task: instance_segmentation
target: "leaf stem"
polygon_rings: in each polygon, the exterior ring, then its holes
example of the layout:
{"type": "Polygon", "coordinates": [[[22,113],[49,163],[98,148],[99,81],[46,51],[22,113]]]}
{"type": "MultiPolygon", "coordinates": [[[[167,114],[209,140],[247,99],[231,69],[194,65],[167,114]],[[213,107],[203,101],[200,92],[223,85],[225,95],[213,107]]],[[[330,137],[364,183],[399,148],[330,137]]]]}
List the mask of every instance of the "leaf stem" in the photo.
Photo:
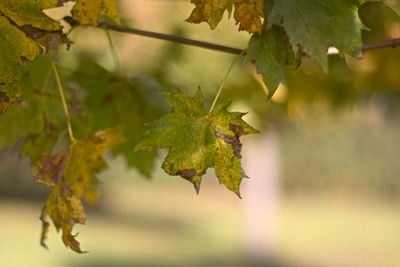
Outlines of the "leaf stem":
{"type": "Polygon", "coordinates": [[[73,134],[70,118],[69,112],[67,106],[60,79],[55,63],[53,59],[51,59],[52,67],[54,72],[58,87],[61,99],[63,105],[64,111],[67,121],[68,131],[71,142],[75,144],[76,140],[73,134]]]}
{"type": "Polygon", "coordinates": [[[105,29],[105,30],[109,44],[111,50],[112,56],[113,57],[116,71],[118,74],[120,71],[120,64],[118,58],[118,56],[115,49],[110,32],[108,29],[105,29]]]}
{"type": "Polygon", "coordinates": [[[214,108],[219,97],[225,84],[230,73],[232,69],[237,62],[240,58],[242,55],[246,53],[246,50],[243,50],[235,59],[231,65],[230,66],[221,84],[215,97],[212,105],[209,111],[210,114],[214,108]]]}

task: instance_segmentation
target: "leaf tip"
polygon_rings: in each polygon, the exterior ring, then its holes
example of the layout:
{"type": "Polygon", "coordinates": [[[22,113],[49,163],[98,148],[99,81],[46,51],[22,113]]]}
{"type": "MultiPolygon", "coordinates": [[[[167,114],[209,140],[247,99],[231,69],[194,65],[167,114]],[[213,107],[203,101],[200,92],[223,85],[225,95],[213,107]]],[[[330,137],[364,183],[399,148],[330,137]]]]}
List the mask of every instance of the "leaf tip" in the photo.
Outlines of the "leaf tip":
{"type": "Polygon", "coordinates": [[[236,191],[235,194],[239,197],[237,198],[242,199],[241,195],[239,191],[236,191]]]}
{"type": "Polygon", "coordinates": [[[199,194],[200,186],[200,181],[197,181],[193,183],[194,185],[195,190],[197,195],[199,194]]]}

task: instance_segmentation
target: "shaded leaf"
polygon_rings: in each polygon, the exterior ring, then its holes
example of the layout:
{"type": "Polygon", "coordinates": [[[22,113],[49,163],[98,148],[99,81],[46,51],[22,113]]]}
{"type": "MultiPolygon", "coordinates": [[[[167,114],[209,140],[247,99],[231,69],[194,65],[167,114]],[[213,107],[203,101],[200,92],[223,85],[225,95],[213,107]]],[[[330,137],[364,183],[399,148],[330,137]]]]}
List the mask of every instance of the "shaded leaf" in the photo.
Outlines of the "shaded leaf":
{"type": "Polygon", "coordinates": [[[320,64],[326,72],[328,67],[327,57],[327,53],[329,46],[334,46],[342,53],[346,53],[351,55],[355,55],[362,45],[361,38],[361,31],[363,27],[357,12],[360,1],[337,0],[333,1],[303,0],[282,0],[280,1],[274,1],[274,5],[272,9],[268,14],[268,21],[269,25],[274,24],[282,25],[288,35],[292,47],[297,47],[299,46],[315,60],[320,64]]]}
{"type": "Polygon", "coordinates": [[[38,60],[28,66],[29,74],[24,71],[21,87],[23,95],[23,99],[13,105],[9,106],[7,112],[1,115],[0,122],[0,148],[11,148],[21,138],[25,139],[20,153],[20,157],[29,156],[33,167],[40,159],[42,154],[50,154],[54,145],[58,138],[60,133],[65,132],[66,121],[59,96],[54,94],[59,92],[50,91],[47,93],[41,93],[35,90],[38,86],[42,86],[47,75],[45,74],[48,66],[49,57],[44,57],[47,61],[38,60]]]}
{"type": "Polygon", "coordinates": [[[255,61],[258,73],[262,74],[263,80],[268,90],[268,98],[272,97],[281,82],[285,82],[285,66],[298,64],[298,60],[296,60],[294,53],[284,29],[282,27],[274,25],[269,29],[264,30],[260,35],[254,33],[249,42],[247,53],[247,61],[255,61]]]}
{"type": "Polygon", "coordinates": [[[162,112],[154,101],[150,102],[149,95],[153,93],[146,87],[134,80],[111,73],[93,61],[93,59],[81,57],[81,66],[71,76],[71,86],[79,87],[85,97],[81,100],[85,104],[85,108],[80,117],[74,120],[74,129],[85,130],[77,136],[83,136],[92,135],[95,131],[109,127],[116,127],[121,130],[124,137],[124,142],[112,148],[113,155],[123,155],[127,162],[128,166],[137,168],[144,175],[149,176],[153,168],[153,162],[156,155],[156,151],[135,151],[134,147],[141,139],[145,130],[145,123],[156,118],[162,112]]]}
{"type": "Polygon", "coordinates": [[[173,111],[151,124],[151,129],[146,131],[144,139],[136,146],[136,150],[152,150],[156,148],[168,148],[168,154],[163,163],[162,167],[169,175],[178,175],[193,183],[198,193],[202,177],[208,168],[214,168],[219,181],[232,191],[239,195],[239,186],[242,178],[246,176],[240,165],[240,158],[241,144],[239,140],[239,136],[258,132],[240,118],[246,114],[227,111],[229,104],[217,106],[214,111],[208,114],[203,105],[203,98],[200,88],[194,97],[190,97],[180,90],[165,93],[165,99],[173,111]]]}

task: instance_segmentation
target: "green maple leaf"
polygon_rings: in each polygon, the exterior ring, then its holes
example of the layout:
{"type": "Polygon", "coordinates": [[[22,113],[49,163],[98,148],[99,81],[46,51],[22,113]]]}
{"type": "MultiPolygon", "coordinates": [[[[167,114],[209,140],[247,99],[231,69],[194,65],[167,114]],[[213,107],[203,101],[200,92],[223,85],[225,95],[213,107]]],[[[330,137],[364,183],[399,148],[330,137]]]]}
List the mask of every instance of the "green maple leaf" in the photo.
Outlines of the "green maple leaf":
{"type": "Polygon", "coordinates": [[[284,29],[279,26],[274,25],[270,28],[262,31],[261,36],[254,33],[249,42],[247,53],[247,61],[255,61],[258,73],[261,73],[265,84],[268,90],[268,98],[272,97],[280,83],[285,81],[285,66],[298,64],[299,62],[294,53],[284,29]]]}
{"type": "Polygon", "coordinates": [[[358,5],[367,1],[334,0],[330,1],[310,0],[282,0],[275,1],[271,10],[267,12],[268,21],[269,25],[275,24],[282,25],[289,37],[291,45],[296,48],[299,46],[321,65],[325,72],[328,68],[327,55],[328,48],[332,46],[336,47],[341,53],[346,53],[351,55],[355,55],[362,45],[361,38],[361,31],[364,27],[358,15],[358,5]]]}
{"type": "Polygon", "coordinates": [[[105,168],[105,163],[103,157],[106,150],[121,142],[121,136],[119,132],[114,130],[100,131],[93,138],[87,139],[81,139],[72,144],[68,152],[62,151],[52,156],[42,156],[35,169],[34,173],[35,181],[54,187],[42,211],[41,217],[42,223],[42,229],[41,244],[46,248],[46,241],[49,224],[47,217],[49,216],[53,222],[57,230],[62,230],[62,237],[64,244],[76,252],[81,253],[80,245],[71,232],[75,223],[85,224],[86,215],[82,204],[82,200],[92,203],[96,201],[99,194],[96,187],[97,181],[95,174],[101,171],[105,168]]]}
{"type": "Polygon", "coordinates": [[[193,183],[198,193],[202,177],[208,168],[214,168],[216,175],[221,183],[229,189],[239,195],[239,186],[242,178],[246,176],[241,167],[240,160],[241,144],[239,140],[240,136],[259,132],[241,119],[246,113],[230,112],[226,111],[230,103],[217,106],[209,115],[203,105],[203,96],[200,87],[194,97],[190,97],[180,90],[165,93],[165,99],[173,111],[151,124],[151,129],[146,131],[144,139],[136,146],[136,150],[152,150],[156,148],[169,148],[168,154],[161,167],[170,175],[179,175],[193,183]]]}
{"type": "MultiPolygon", "coordinates": [[[[0,93],[3,93],[2,103],[10,103],[14,102],[21,96],[19,84],[19,79],[20,73],[27,61],[33,61],[41,54],[42,50],[39,44],[44,45],[54,58],[60,44],[66,41],[66,37],[62,34],[60,23],[46,16],[42,11],[44,9],[58,7],[58,0],[36,0],[38,1],[24,0],[17,1],[9,0],[0,0],[0,93]]],[[[0,107],[0,113],[6,105],[2,104],[3,108],[0,107]]]]}
{"type": "Polygon", "coordinates": [[[5,114],[0,115],[0,148],[11,148],[19,140],[23,138],[24,142],[19,156],[29,156],[33,167],[37,163],[43,153],[50,154],[61,132],[66,132],[66,120],[58,93],[52,86],[54,84],[50,83],[47,92],[40,92],[39,90],[43,85],[47,79],[50,59],[44,56],[27,66],[26,70],[23,71],[23,79],[20,84],[23,98],[18,104],[11,105],[5,114]]]}
{"type": "Polygon", "coordinates": [[[124,137],[124,142],[112,148],[113,155],[123,155],[128,165],[136,168],[144,175],[149,176],[153,168],[153,162],[156,156],[156,152],[142,151],[135,151],[134,147],[142,138],[145,129],[144,124],[148,121],[155,119],[157,115],[161,113],[159,108],[152,104],[146,96],[150,93],[148,89],[144,87],[135,81],[112,73],[100,66],[91,59],[82,57],[82,61],[78,69],[70,77],[74,87],[78,84],[86,96],[84,102],[86,108],[82,115],[84,117],[80,121],[74,120],[77,126],[73,129],[83,129],[88,131],[81,136],[91,135],[96,131],[110,127],[116,127],[120,129],[124,137]]]}

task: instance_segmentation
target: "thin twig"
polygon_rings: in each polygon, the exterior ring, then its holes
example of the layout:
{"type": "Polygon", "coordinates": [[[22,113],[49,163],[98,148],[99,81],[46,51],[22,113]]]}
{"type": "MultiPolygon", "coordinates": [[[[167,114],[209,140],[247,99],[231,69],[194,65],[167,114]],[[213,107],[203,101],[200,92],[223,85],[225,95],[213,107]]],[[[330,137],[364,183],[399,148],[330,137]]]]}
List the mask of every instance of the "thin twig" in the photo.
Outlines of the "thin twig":
{"type": "Polygon", "coordinates": [[[243,50],[242,53],[237,56],[229,68],[221,84],[215,97],[211,107],[209,111],[210,114],[214,108],[219,97],[225,84],[230,73],[232,69],[237,62],[240,58],[243,54],[244,55],[246,50],[243,50]]]}
{"type": "Polygon", "coordinates": [[[365,43],[362,48],[363,51],[373,50],[374,49],[378,49],[382,48],[389,47],[395,48],[396,46],[400,46],[400,38],[395,38],[397,39],[391,39],[380,41],[368,43],[365,43]]]}
{"type": "MultiPolygon", "coordinates": [[[[99,26],[103,28],[125,33],[128,33],[148,37],[188,45],[205,48],[207,49],[239,55],[244,51],[243,49],[235,48],[218,44],[196,40],[174,35],[159,33],[148,31],[141,30],[132,28],[104,23],[100,23],[99,26]]],[[[394,47],[400,46],[400,38],[395,38],[381,41],[366,43],[362,46],[362,51],[365,51],[387,47],[394,47]]],[[[339,52],[332,52],[331,54],[336,54],[339,52]]]]}
{"type": "Polygon", "coordinates": [[[57,69],[55,63],[53,59],[51,59],[51,61],[53,69],[57,83],[59,91],[63,106],[65,115],[66,116],[68,129],[70,139],[72,143],[75,143],[76,141],[75,137],[74,137],[71,124],[70,117],[66,102],[61,83],[57,69]]]}

